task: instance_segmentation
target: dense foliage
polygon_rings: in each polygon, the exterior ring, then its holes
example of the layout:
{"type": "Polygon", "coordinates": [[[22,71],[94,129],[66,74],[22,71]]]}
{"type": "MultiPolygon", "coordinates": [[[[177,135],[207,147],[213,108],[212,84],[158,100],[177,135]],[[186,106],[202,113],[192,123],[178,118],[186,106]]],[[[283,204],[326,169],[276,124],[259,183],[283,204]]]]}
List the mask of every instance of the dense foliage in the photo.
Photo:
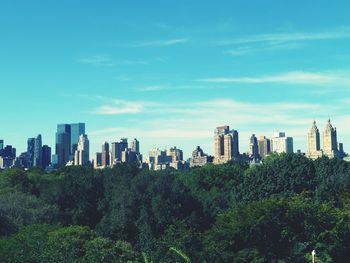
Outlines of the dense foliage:
{"type": "Polygon", "coordinates": [[[120,164],[112,169],[94,170],[89,167],[68,167],[54,173],[49,174],[37,169],[26,171],[11,169],[0,172],[0,262],[185,262],[187,256],[194,262],[310,262],[312,249],[316,249],[318,262],[348,262],[350,257],[350,163],[341,160],[324,158],[313,161],[296,154],[271,155],[262,165],[250,167],[243,161],[235,161],[222,165],[209,165],[182,173],[172,169],[156,172],[141,170],[133,164],[120,164]]]}

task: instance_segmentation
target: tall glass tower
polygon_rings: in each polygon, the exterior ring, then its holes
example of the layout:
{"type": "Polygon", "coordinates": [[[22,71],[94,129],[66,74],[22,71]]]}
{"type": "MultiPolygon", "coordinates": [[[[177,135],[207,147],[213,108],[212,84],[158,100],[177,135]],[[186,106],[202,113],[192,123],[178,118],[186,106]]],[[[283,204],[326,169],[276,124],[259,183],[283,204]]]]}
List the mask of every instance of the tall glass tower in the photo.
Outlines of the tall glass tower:
{"type": "Polygon", "coordinates": [[[78,123],[74,124],[57,124],[56,143],[56,152],[55,156],[57,163],[57,167],[61,167],[65,166],[68,161],[72,161],[74,158],[74,153],[77,148],[79,140],[79,135],[85,135],[85,123],[78,123]]]}
{"type": "Polygon", "coordinates": [[[78,144],[80,135],[85,135],[85,123],[77,123],[75,124],[70,124],[71,130],[71,155],[75,155],[74,154],[77,149],[78,144]]]}

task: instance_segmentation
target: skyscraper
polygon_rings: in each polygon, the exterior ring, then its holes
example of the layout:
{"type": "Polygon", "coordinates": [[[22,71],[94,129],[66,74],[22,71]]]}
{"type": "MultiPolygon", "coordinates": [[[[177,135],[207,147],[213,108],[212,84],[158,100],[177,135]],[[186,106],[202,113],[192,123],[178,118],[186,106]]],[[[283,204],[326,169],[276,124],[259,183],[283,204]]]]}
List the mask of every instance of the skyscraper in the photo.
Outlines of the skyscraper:
{"type": "Polygon", "coordinates": [[[71,146],[71,126],[68,124],[59,124],[58,126],[57,124],[56,141],[56,148],[57,164],[58,168],[65,166],[68,161],[69,161],[71,146]]]}
{"type": "Polygon", "coordinates": [[[75,151],[78,145],[80,135],[85,135],[85,123],[77,123],[73,124],[57,124],[56,143],[56,153],[55,160],[57,157],[58,167],[65,166],[68,161],[72,161],[74,158],[75,151]]]}
{"type": "Polygon", "coordinates": [[[139,142],[136,138],[132,141],[131,146],[131,151],[132,151],[138,154],[140,153],[139,146],[139,142]]]}
{"type": "Polygon", "coordinates": [[[250,157],[255,160],[258,160],[259,159],[258,142],[257,138],[256,138],[255,134],[252,134],[251,138],[250,139],[250,157]]]}
{"type": "Polygon", "coordinates": [[[214,162],[217,163],[224,163],[232,159],[233,158],[237,158],[239,155],[239,149],[238,132],[235,130],[231,130],[230,131],[229,126],[220,126],[222,127],[217,127],[215,131],[214,142],[214,155],[215,157],[214,162]]]}
{"type": "Polygon", "coordinates": [[[338,155],[337,134],[336,128],[333,128],[332,123],[331,125],[331,120],[329,119],[326,126],[325,130],[323,132],[323,154],[331,158],[335,157],[338,155]]]}
{"type": "Polygon", "coordinates": [[[293,153],[293,138],[291,137],[286,137],[285,133],[283,132],[275,132],[272,138],[271,139],[271,151],[275,152],[276,153],[293,153]]]}
{"type": "Polygon", "coordinates": [[[103,167],[102,166],[102,154],[100,153],[95,153],[94,159],[93,160],[93,164],[95,169],[103,167]]]}
{"type": "Polygon", "coordinates": [[[40,134],[35,138],[34,143],[34,151],[33,166],[36,167],[42,167],[42,136],[40,134]]]}
{"type": "Polygon", "coordinates": [[[81,166],[85,165],[89,163],[89,141],[87,135],[82,135],[84,134],[80,135],[78,144],[76,149],[75,152],[74,164],[77,165],[81,165],[81,166]]]}
{"type": "Polygon", "coordinates": [[[167,156],[170,156],[171,158],[171,162],[182,161],[183,161],[183,151],[177,148],[178,147],[174,147],[167,150],[167,156]]]}
{"type": "Polygon", "coordinates": [[[71,137],[70,139],[71,143],[71,155],[74,155],[76,150],[77,150],[79,139],[80,141],[80,135],[85,135],[85,123],[77,123],[73,124],[70,124],[71,134],[70,133],[71,137]]]}
{"type": "Polygon", "coordinates": [[[34,165],[34,161],[35,145],[35,138],[28,138],[27,143],[27,163],[28,167],[33,167],[34,165]]]}
{"type": "Polygon", "coordinates": [[[102,167],[105,167],[110,166],[110,157],[109,146],[108,142],[104,142],[102,145],[101,159],[101,163],[102,167]]]}
{"type": "Polygon", "coordinates": [[[258,141],[258,145],[259,155],[262,159],[265,159],[270,152],[271,150],[270,143],[270,139],[269,139],[264,136],[260,136],[258,141]]]}
{"type": "Polygon", "coordinates": [[[320,157],[322,157],[323,154],[321,150],[320,141],[320,135],[319,130],[316,124],[316,121],[314,121],[313,124],[308,133],[308,149],[307,156],[312,159],[316,159],[320,157]]]}
{"type": "Polygon", "coordinates": [[[51,161],[51,147],[47,146],[49,145],[45,145],[43,146],[42,147],[42,166],[44,169],[50,165],[51,161]]]}
{"type": "Polygon", "coordinates": [[[4,140],[0,140],[0,151],[2,151],[4,147],[4,140]]]}
{"type": "Polygon", "coordinates": [[[13,148],[12,145],[6,145],[2,151],[2,157],[10,158],[15,159],[16,157],[16,148],[13,148]]]}
{"type": "Polygon", "coordinates": [[[118,162],[122,162],[122,152],[129,147],[128,146],[128,142],[126,138],[122,138],[119,142],[115,142],[111,143],[111,158],[110,163],[112,167],[113,165],[113,164],[118,162]]]}

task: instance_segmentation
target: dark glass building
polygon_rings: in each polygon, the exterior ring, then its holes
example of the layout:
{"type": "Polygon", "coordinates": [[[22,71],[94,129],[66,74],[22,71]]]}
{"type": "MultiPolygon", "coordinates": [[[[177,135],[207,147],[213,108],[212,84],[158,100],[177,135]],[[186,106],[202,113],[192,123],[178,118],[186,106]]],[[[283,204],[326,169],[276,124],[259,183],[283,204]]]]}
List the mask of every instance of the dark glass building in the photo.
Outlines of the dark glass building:
{"type": "Polygon", "coordinates": [[[51,161],[51,147],[47,146],[49,145],[45,145],[43,146],[42,147],[42,166],[44,169],[50,165],[51,161]]]}
{"type": "Polygon", "coordinates": [[[56,139],[56,145],[57,165],[58,167],[62,167],[66,165],[66,164],[69,160],[71,145],[71,126],[68,124],[60,124],[57,126],[56,139]]]}
{"type": "Polygon", "coordinates": [[[5,157],[15,159],[16,157],[16,149],[11,146],[13,145],[7,145],[3,150],[2,157],[5,157]]]}
{"type": "Polygon", "coordinates": [[[35,142],[35,138],[28,138],[27,143],[27,160],[26,164],[27,162],[28,167],[33,167],[34,165],[34,156],[35,142]]]}

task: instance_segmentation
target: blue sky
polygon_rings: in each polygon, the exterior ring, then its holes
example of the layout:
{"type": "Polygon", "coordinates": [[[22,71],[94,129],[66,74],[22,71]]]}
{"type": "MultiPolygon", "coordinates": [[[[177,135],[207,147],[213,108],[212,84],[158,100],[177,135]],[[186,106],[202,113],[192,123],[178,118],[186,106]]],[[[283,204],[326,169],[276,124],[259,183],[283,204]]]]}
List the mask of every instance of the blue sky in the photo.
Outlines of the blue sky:
{"type": "Polygon", "coordinates": [[[296,149],[306,150],[307,131],[315,118],[322,130],[329,116],[337,128],[339,140],[345,142],[345,150],[350,150],[350,15],[350,1],[344,1],[252,1],[151,1],[34,1],[2,0],[0,4],[0,85],[2,110],[0,130],[0,137],[20,150],[25,151],[27,138],[42,133],[44,143],[54,146],[56,123],[86,122],[92,152],[98,151],[103,140],[115,141],[122,137],[137,138],[141,141],[141,150],[145,153],[152,147],[170,147],[175,145],[184,150],[185,156],[189,156],[197,144],[209,153],[213,153],[213,131],[216,126],[227,124],[240,132],[240,152],[248,151],[248,139],[251,134],[271,136],[274,131],[281,130],[294,137],[296,149]]]}

